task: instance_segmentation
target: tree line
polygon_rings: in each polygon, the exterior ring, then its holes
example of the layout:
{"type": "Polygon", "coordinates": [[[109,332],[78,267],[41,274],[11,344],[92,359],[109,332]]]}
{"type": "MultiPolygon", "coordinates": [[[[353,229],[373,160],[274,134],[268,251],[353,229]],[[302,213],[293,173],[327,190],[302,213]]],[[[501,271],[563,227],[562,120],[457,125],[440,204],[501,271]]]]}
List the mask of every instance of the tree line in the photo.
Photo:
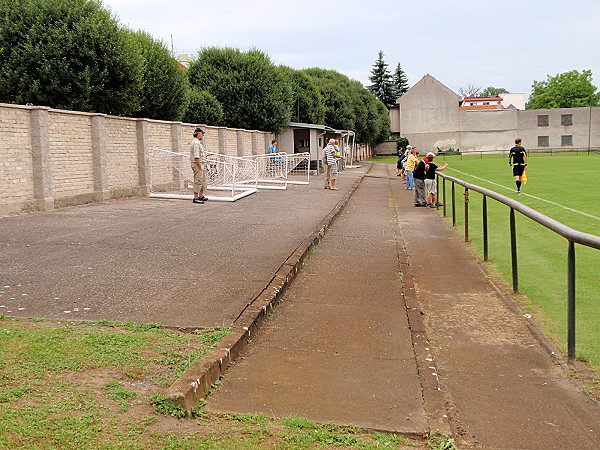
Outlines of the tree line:
{"type": "Polygon", "coordinates": [[[0,102],[41,105],[56,108],[137,117],[279,132],[290,122],[323,124],[336,129],[355,130],[358,142],[376,144],[384,141],[390,133],[390,122],[387,108],[367,89],[357,82],[336,71],[317,68],[301,70],[275,65],[264,52],[254,49],[244,52],[237,49],[211,47],[200,50],[188,70],[183,70],[163,42],[142,31],[134,31],[122,26],[109,10],[98,0],[1,0],[0,5],[0,102]]]}

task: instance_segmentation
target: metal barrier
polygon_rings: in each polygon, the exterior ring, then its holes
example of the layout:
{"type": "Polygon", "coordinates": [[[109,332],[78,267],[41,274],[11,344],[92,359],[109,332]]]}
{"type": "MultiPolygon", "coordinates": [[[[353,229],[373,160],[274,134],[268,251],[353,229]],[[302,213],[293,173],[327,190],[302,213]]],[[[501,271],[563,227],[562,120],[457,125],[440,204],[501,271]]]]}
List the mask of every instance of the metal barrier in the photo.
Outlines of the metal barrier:
{"type": "MultiPolygon", "coordinates": [[[[598,147],[587,148],[565,147],[557,148],[544,147],[540,148],[535,148],[527,149],[528,157],[545,156],[584,156],[600,152],[600,148],[598,147]]],[[[437,154],[438,159],[442,159],[446,162],[446,158],[451,159],[458,159],[462,160],[465,158],[471,159],[476,158],[483,159],[484,157],[489,158],[496,158],[500,159],[507,158],[510,150],[494,150],[492,151],[470,151],[458,153],[446,153],[440,150],[437,154]]]]}
{"type": "Polygon", "coordinates": [[[446,203],[446,180],[450,181],[452,185],[451,193],[452,197],[452,225],[456,226],[456,199],[455,184],[464,187],[465,217],[464,224],[465,242],[469,242],[469,189],[483,195],[483,205],[482,210],[484,261],[488,261],[488,235],[487,212],[487,201],[488,197],[508,206],[510,210],[509,222],[510,226],[512,274],[513,293],[518,293],[517,237],[515,219],[515,210],[523,215],[568,240],[567,264],[568,270],[567,278],[568,304],[568,336],[567,343],[569,360],[575,359],[575,243],[600,250],[600,236],[582,232],[569,227],[513,199],[490,190],[438,172],[437,177],[442,179],[442,183],[438,183],[438,199],[440,194],[440,184],[442,189],[443,207],[443,216],[447,216],[446,203]]]}

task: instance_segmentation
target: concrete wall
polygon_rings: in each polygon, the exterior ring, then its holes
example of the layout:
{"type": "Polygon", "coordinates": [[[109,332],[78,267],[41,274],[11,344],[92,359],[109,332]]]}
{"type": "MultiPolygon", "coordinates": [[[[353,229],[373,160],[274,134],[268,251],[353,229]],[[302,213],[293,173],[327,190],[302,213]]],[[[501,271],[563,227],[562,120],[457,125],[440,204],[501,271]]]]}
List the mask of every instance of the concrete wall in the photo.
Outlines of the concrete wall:
{"type": "Polygon", "coordinates": [[[459,104],[460,97],[430,75],[426,75],[399,99],[398,119],[399,123],[398,129],[401,136],[408,138],[411,145],[427,151],[435,147],[435,142],[443,142],[450,147],[457,147],[459,139],[458,133],[460,129],[459,104]]]}
{"type": "Polygon", "coordinates": [[[407,138],[411,144],[425,151],[440,149],[458,148],[464,152],[498,151],[510,149],[514,144],[515,137],[522,137],[524,146],[528,149],[538,149],[538,136],[548,136],[549,148],[557,149],[582,148],[600,148],[600,108],[575,108],[523,110],[459,111],[458,102],[460,97],[430,75],[427,75],[398,100],[398,108],[390,111],[392,130],[407,138]],[[546,128],[538,126],[538,115],[549,115],[549,124],[546,128]],[[573,124],[568,126],[561,125],[562,114],[572,114],[573,124]],[[572,136],[572,146],[562,146],[561,136],[572,136]]]}
{"type": "MultiPolygon", "coordinates": [[[[8,104],[0,104],[0,215],[36,210],[48,210],[58,207],[127,196],[148,194],[151,185],[173,185],[181,182],[181,172],[174,168],[174,163],[186,165],[185,159],[165,152],[188,153],[195,125],[176,122],[126,118],[105,115],[8,104]]],[[[264,153],[273,137],[272,133],[205,126],[205,136],[203,142],[207,151],[235,156],[264,153]]]]}
{"type": "Polygon", "coordinates": [[[395,141],[387,141],[375,147],[374,151],[376,156],[380,156],[397,155],[397,142],[395,141]]]}

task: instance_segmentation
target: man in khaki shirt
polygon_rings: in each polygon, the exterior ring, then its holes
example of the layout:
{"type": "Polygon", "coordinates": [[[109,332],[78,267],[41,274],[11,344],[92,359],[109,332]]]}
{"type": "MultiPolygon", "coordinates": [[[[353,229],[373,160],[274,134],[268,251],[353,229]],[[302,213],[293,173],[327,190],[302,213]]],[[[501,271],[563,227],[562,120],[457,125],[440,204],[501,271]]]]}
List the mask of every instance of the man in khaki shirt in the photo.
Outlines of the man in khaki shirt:
{"type": "Polygon", "coordinates": [[[191,145],[190,151],[191,165],[194,175],[194,186],[193,184],[194,194],[193,203],[198,203],[202,204],[208,199],[203,194],[207,186],[206,162],[206,158],[203,147],[200,141],[202,140],[204,133],[201,128],[196,128],[193,134],[194,138],[191,145]]]}

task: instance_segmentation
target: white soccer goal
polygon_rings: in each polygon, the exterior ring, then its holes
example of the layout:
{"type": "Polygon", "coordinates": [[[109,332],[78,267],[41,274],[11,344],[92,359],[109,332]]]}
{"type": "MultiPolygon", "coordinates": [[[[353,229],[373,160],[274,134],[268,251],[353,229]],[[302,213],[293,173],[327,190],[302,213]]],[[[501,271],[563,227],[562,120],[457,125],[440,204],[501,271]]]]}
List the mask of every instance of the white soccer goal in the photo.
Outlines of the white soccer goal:
{"type": "MultiPolygon", "coordinates": [[[[225,201],[235,201],[256,192],[258,175],[256,164],[252,161],[242,158],[207,152],[207,190],[211,192],[203,194],[210,200],[225,201]]],[[[191,166],[189,153],[181,153],[155,148],[151,151],[150,196],[156,198],[193,199],[193,172],[191,166]]]]}
{"type": "Polygon", "coordinates": [[[293,184],[302,184],[306,185],[309,184],[310,162],[310,153],[307,152],[303,153],[296,153],[287,155],[287,159],[286,170],[288,183],[293,184]]]}
{"type": "Polygon", "coordinates": [[[289,154],[283,152],[275,154],[266,154],[247,156],[243,158],[255,161],[258,174],[257,187],[263,189],[286,189],[288,184],[309,184],[310,153],[303,153],[289,154]]]}
{"type": "Polygon", "coordinates": [[[283,190],[287,188],[287,173],[286,169],[287,165],[287,154],[283,153],[279,153],[275,154],[266,154],[245,156],[244,159],[251,161],[255,164],[257,172],[257,183],[256,187],[260,189],[279,189],[283,190]]]}

